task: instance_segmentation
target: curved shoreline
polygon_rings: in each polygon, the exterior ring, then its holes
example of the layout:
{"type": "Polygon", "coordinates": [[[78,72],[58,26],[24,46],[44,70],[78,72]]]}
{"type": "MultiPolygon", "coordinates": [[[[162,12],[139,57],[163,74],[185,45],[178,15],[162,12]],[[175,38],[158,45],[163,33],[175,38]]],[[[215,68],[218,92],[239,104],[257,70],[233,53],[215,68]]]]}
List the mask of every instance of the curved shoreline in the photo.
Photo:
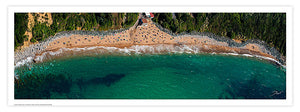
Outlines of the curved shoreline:
{"type": "Polygon", "coordinates": [[[120,48],[136,46],[154,46],[164,44],[162,45],[183,46],[193,46],[198,49],[198,52],[211,53],[220,53],[218,54],[227,53],[246,54],[265,57],[273,59],[279,63],[279,65],[285,65],[285,61],[277,50],[266,45],[264,42],[256,40],[249,40],[245,42],[241,43],[237,43],[232,40],[228,38],[216,36],[210,33],[199,33],[179,34],[175,35],[169,32],[165,29],[155,23],[149,22],[148,26],[140,27],[140,26],[135,29],[130,28],[126,29],[107,31],[75,31],[61,32],[52,37],[50,37],[46,40],[37,44],[32,45],[26,48],[19,51],[15,51],[15,60],[14,64],[21,62],[31,57],[35,57],[40,55],[46,52],[53,51],[63,48],[81,48],[98,46],[113,47],[120,48]]]}
{"type": "Polygon", "coordinates": [[[251,57],[264,60],[269,61],[269,62],[282,67],[285,68],[285,66],[283,65],[278,61],[272,58],[253,54],[254,55],[248,54],[229,53],[219,52],[209,52],[211,53],[201,51],[194,46],[182,45],[184,46],[179,46],[168,44],[170,45],[163,44],[159,44],[161,45],[145,45],[125,46],[121,48],[119,47],[110,46],[112,47],[106,46],[88,46],[84,47],[62,48],[56,49],[54,50],[46,51],[33,57],[29,57],[17,63],[15,67],[21,66],[26,64],[43,62],[49,60],[66,57],[73,56],[88,55],[86,56],[93,55],[105,55],[109,54],[109,55],[113,54],[120,55],[118,54],[125,55],[130,55],[151,54],[182,54],[197,54],[202,55],[200,54],[223,55],[240,56],[247,57],[251,57]]]}
{"type": "Polygon", "coordinates": [[[196,32],[194,31],[190,33],[183,32],[183,33],[176,34],[169,30],[164,28],[160,25],[156,23],[153,22],[156,26],[157,27],[161,30],[168,33],[169,34],[175,36],[188,35],[192,35],[196,36],[199,35],[203,36],[207,36],[218,41],[222,42],[226,42],[231,47],[242,47],[247,45],[248,44],[257,44],[265,48],[262,52],[269,54],[276,58],[282,65],[286,65],[286,62],[285,57],[282,56],[274,47],[270,47],[268,44],[263,41],[255,39],[250,39],[244,42],[240,43],[238,43],[233,40],[226,37],[216,35],[212,33],[208,32],[196,32]]]}

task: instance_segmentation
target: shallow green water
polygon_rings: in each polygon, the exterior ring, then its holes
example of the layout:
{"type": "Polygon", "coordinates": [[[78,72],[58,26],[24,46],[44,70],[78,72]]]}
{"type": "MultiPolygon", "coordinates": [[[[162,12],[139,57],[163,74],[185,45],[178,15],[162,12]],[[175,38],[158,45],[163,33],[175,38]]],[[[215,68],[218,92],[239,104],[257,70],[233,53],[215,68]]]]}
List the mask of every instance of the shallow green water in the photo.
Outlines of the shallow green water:
{"type": "Polygon", "coordinates": [[[203,54],[172,54],[170,55],[110,55],[82,56],[63,58],[52,60],[37,64],[32,65],[31,70],[26,67],[20,67],[15,70],[15,74],[19,75],[19,83],[15,83],[15,98],[58,98],[103,99],[204,99],[243,98],[268,99],[270,98],[281,99],[286,97],[286,83],[285,70],[264,60],[254,58],[238,56],[217,55],[203,54]]]}

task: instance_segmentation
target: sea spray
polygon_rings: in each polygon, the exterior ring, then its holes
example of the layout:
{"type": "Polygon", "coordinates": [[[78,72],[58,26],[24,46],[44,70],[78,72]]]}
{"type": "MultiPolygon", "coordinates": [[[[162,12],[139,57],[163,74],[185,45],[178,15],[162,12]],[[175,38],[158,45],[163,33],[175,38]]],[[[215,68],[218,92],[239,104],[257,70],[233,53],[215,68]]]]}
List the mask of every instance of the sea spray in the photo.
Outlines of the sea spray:
{"type": "Polygon", "coordinates": [[[219,53],[222,54],[228,55],[239,56],[254,57],[261,59],[269,60],[270,61],[274,62],[284,68],[286,68],[286,66],[281,64],[280,62],[272,58],[268,57],[261,56],[257,55],[245,54],[231,53],[219,53]]]}
{"type": "Polygon", "coordinates": [[[16,63],[15,68],[21,66],[27,65],[31,63],[32,63],[33,57],[27,57],[27,58],[16,63]]]}
{"type": "MultiPolygon", "coordinates": [[[[27,57],[27,58],[16,63],[15,67],[23,66],[23,65],[34,62],[43,62],[44,60],[51,59],[54,57],[64,56],[66,55],[70,55],[71,54],[67,54],[71,52],[72,55],[81,55],[86,53],[87,54],[95,54],[116,53],[121,53],[129,55],[134,54],[140,54],[145,53],[154,54],[175,53],[192,53],[194,54],[201,53],[201,49],[195,46],[182,45],[178,46],[170,45],[158,44],[160,45],[136,45],[126,48],[128,47],[122,48],[115,47],[97,46],[92,47],[76,48],[61,48],[55,51],[50,51],[44,52],[40,55],[34,57],[27,57]],[[81,52],[86,52],[84,53],[81,52]]],[[[219,54],[238,55],[250,57],[257,57],[257,58],[269,60],[275,62],[281,66],[286,67],[283,65],[278,61],[274,59],[267,57],[255,55],[247,54],[239,54],[235,52],[233,53],[221,53],[219,54]]]]}

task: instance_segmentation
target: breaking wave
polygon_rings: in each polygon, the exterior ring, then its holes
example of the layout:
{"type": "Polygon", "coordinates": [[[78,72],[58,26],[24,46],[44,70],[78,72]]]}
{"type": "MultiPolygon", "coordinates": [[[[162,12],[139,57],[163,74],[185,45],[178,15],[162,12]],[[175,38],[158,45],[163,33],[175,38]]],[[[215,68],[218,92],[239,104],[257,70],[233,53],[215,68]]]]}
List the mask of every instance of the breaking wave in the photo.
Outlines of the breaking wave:
{"type": "MultiPolygon", "coordinates": [[[[195,54],[198,53],[202,53],[202,52],[198,47],[194,46],[182,45],[183,46],[166,45],[163,44],[159,45],[135,45],[127,48],[127,47],[122,48],[114,47],[97,46],[93,47],[75,48],[62,48],[55,51],[48,51],[34,57],[28,57],[25,59],[20,61],[15,64],[15,68],[20,66],[29,65],[30,63],[37,62],[42,62],[49,59],[53,59],[59,57],[63,57],[72,55],[73,56],[79,55],[100,54],[117,53],[129,55],[136,54],[152,54],[173,53],[191,53],[195,54]]],[[[221,54],[239,56],[254,57],[271,61],[276,63],[281,66],[285,68],[285,66],[283,65],[278,61],[274,59],[267,57],[255,55],[246,54],[230,53],[218,53],[221,54]]],[[[219,54],[214,52],[210,54],[219,54]]]]}
{"type": "Polygon", "coordinates": [[[286,66],[281,64],[280,62],[272,58],[268,57],[261,56],[257,55],[245,54],[231,53],[220,53],[223,54],[228,55],[239,56],[254,57],[261,59],[267,60],[273,62],[274,62],[279,65],[283,67],[284,68],[286,68],[286,66]]]}

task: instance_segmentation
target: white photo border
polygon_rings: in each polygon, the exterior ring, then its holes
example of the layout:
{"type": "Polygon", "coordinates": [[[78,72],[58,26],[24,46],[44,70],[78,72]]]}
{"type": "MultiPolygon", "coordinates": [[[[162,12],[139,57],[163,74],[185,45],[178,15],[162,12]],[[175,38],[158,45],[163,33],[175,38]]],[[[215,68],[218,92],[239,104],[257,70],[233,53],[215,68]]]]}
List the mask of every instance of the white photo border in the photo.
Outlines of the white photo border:
{"type": "Polygon", "coordinates": [[[293,15],[294,15],[292,6],[200,6],[196,5],[180,6],[167,6],[162,5],[158,6],[150,6],[146,5],[138,6],[103,6],[98,6],[8,6],[8,13],[7,11],[8,19],[8,63],[8,78],[7,76],[8,84],[8,105],[47,105],[49,104],[55,106],[292,106],[293,104],[293,46],[293,15]],[[66,99],[60,100],[56,99],[52,99],[40,100],[32,99],[24,100],[14,99],[14,13],[21,13],[24,12],[67,12],[65,13],[72,12],[204,12],[211,13],[226,12],[228,13],[233,12],[238,12],[273,13],[286,13],[286,46],[287,51],[286,58],[286,99],[276,99],[256,100],[242,99],[244,100],[236,99],[225,100],[221,99],[186,99],[182,100],[172,99],[165,100],[149,99],[142,100],[138,99],[117,99],[119,100],[113,99],[95,99],[91,100],[87,99],[82,100],[66,99]]]}

